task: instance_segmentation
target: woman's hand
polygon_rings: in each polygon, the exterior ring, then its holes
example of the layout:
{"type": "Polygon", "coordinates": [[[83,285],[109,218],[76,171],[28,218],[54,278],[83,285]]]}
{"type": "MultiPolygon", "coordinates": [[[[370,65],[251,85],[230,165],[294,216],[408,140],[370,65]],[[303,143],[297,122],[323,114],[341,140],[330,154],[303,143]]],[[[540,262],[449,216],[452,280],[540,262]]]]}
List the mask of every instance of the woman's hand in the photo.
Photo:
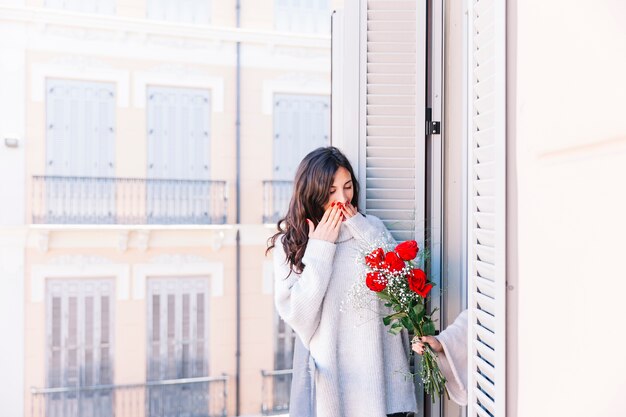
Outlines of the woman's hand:
{"type": "Polygon", "coordinates": [[[334,244],[338,237],[342,219],[342,211],[338,204],[326,210],[322,218],[316,228],[311,220],[307,219],[307,221],[309,228],[309,239],[325,240],[334,244]]]}
{"type": "Polygon", "coordinates": [[[439,341],[433,336],[423,336],[420,340],[414,339],[414,342],[412,344],[412,350],[416,352],[417,354],[422,355],[424,352],[425,346],[423,345],[428,344],[432,350],[436,353],[443,353],[443,347],[439,341]]]}
{"type": "Polygon", "coordinates": [[[342,210],[342,212],[346,219],[350,218],[354,216],[358,213],[357,208],[351,204],[349,200],[348,201],[340,206],[342,210]]]}

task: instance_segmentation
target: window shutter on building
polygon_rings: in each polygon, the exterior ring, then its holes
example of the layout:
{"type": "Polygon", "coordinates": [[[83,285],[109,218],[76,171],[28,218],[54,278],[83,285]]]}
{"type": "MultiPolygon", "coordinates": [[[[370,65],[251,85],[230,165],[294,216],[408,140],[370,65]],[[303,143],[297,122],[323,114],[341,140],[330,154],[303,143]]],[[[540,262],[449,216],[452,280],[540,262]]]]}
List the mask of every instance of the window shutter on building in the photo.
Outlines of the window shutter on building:
{"type": "Polygon", "coordinates": [[[211,21],[211,0],[148,0],[147,5],[147,15],[150,19],[197,24],[201,24],[208,25],[211,21]]]}
{"type": "Polygon", "coordinates": [[[47,80],[46,109],[47,128],[46,137],[46,153],[47,157],[46,174],[51,175],[97,177],[110,177],[114,175],[115,149],[115,115],[116,105],[114,84],[107,83],[61,80],[47,80]]]}
{"type": "Polygon", "coordinates": [[[471,3],[469,16],[468,93],[469,100],[468,135],[469,147],[468,182],[468,226],[468,274],[469,347],[468,389],[469,401],[468,416],[504,416],[506,411],[505,404],[505,285],[505,182],[506,178],[505,129],[505,84],[505,0],[476,0],[471,3]]]}
{"type": "Polygon", "coordinates": [[[274,6],[275,10],[275,26],[277,31],[288,31],[308,33],[330,33],[330,25],[331,13],[329,0],[275,0],[274,6]]]}
{"type": "Polygon", "coordinates": [[[114,298],[113,279],[52,280],[47,283],[46,304],[47,336],[47,361],[48,387],[67,387],[88,386],[109,384],[113,383],[112,366],[113,304],[114,298]]]}
{"type": "Polygon", "coordinates": [[[210,142],[211,138],[210,121],[211,116],[210,101],[210,92],[206,90],[179,88],[157,87],[148,87],[147,103],[148,137],[148,177],[163,179],[210,180],[210,142]]]}
{"type": "Polygon", "coordinates": [[[148,0],[147,5],[147,16],[152,19],[199,24],[210,24],[211,0],[148,0]]]}
{"type": "Polygon", "coordinates": [[[330,127],[330,119],[329,98],[324,96],[279,94],[275,96],[274,105],[274,180],[293,180],[298,164],[311,150],[329,145],[330,127]]]}
{"type": "Polygon", "coordinates": [[[115,13],[115,7],[116,3],[115,0],[46,0],[45,3],[46,7],[69,10],[88,13],[113,14],[115,13]]]}
{"type": "Polygon", "coordinates": [[[208,310],[209,282],[207,278],[149,278],[148,283],[147,293],[148,309],[148,341],[147,345],[148,375],[149,381],[193,377],[208,376],[208,340],[209,330],[208,310]]]}
{"type": "Polygon", "coordinates": [[[380,217],[397,241],[416,239],[421,242],[423,234],[425,183],[425,89],[425,3],[405,0],[380,0],[362,2],[366,9],[361,11],[362,20],[367,26],[365,41],[361,45],[361,63],[364,75],[361,81],[361,131],[366,133],[361,135],[361,149],[365,151],[365,155],[361,155],[359,176],[365,192],[365,212],[380,217]]]}

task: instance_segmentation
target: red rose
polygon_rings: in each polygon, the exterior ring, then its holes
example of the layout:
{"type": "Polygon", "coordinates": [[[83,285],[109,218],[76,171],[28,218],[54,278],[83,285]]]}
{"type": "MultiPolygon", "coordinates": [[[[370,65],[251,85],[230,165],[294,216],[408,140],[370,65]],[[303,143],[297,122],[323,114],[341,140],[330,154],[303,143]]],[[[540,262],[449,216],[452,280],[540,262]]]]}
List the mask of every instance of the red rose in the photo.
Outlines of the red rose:
{"type": "Polygon", "coordinates": [[[426,273],[420,269],[413,269],[408,277],[408,284],[410,289],[425,299],[428,294],[432,288],[432,284],[427,283],[426,273]]]}
{"type": "Polygon", "coordinates": [[[384,253],[383,249],[379,248],[377,248],[369,254],[365,256],[365,261],[367,265],[371,268],[379,268],[384,261],[384,253]]]}
{"type": "Polygon", "coordinates": [[[405,265],[404,261],[398,257],[398,255],[394,252],[389,252],[385,255],[385,260],[384,260],[386,268],[394,273],[403,269],[405,265]]]}
{"type": "Polygon", "coordinates": [[[395,251],[402,260],[408,261],[413,260],[416,256],[419,250],[416,240],[409,240],[411,241],[406,241],[396,246],[395,251]]]}
{"type": "Polygon", "coordinates": [[[366,277],[366,284],[369,289],[376,292],[380,292],[384,290],[387,285],[387,281],[382,275],[377,272],[369,272],[366,277]]]}

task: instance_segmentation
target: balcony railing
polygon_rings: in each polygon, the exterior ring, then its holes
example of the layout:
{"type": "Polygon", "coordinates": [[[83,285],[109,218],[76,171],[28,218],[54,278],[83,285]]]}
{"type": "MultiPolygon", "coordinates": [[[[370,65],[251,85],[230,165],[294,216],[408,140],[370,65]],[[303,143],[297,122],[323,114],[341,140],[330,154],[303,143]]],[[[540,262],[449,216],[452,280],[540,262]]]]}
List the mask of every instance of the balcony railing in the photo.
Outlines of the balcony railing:
{"type": "Polygon", "coordinates": [[[292,377],[292,369],[285,369],[287,370],[261,371],[262,377],[262,415],[266,415],[285,414],[289,412],[290,396],[292,377]]]}
{"type": "Polygon", "coordinates": [[[83,387],[74,387],[31,389],[31,417],[227,417],[227,389],[228,377],[224,375],[219,377],[207,377],[157,381],[140,384],[106,385],[83,387]]]}
{"type": "Polygon", "coordinates": [[[37,224],[226,224],[227,204],[227,186],[225,181],[153,179],[89,177],[43,176],[33,176],[32,222],[37,224]]]}
{"type": "Polygon", "coordinates": [[[263,218],[263,223],[277,223],[280,219],[284,217],[287,212],[293,189],[293,181],[273,180],[263,180],[264,203],[263,218]]]}

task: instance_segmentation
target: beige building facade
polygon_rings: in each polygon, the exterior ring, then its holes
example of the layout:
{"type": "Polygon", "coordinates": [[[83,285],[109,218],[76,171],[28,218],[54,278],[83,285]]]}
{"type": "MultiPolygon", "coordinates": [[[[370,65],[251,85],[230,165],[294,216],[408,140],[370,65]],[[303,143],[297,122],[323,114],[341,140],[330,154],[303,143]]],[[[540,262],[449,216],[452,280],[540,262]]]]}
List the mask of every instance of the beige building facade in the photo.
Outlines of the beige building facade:
{"type": "Polygon", "coordinates": [[[278,214],[283,209],[295,163],[310,149],[330,142],[330,2],[234,1],[102,1],[72,2],[40,0],[0,2],[2,65],[2,137],[16,140],[2,145],[3,185],[2,236],[4,283],[3,314],[17,318],[8,328],[18,342],[1,352],[16,379],[5,387],[2,401],[13,415],[145,415],[181,415],[209,409],[211,415],[253,415],[285,409],[289,375],[273,377],[271,373],[289,363],[291,334],[279,322],[273,308],[272,272],[264,251],[278,214]]]}

